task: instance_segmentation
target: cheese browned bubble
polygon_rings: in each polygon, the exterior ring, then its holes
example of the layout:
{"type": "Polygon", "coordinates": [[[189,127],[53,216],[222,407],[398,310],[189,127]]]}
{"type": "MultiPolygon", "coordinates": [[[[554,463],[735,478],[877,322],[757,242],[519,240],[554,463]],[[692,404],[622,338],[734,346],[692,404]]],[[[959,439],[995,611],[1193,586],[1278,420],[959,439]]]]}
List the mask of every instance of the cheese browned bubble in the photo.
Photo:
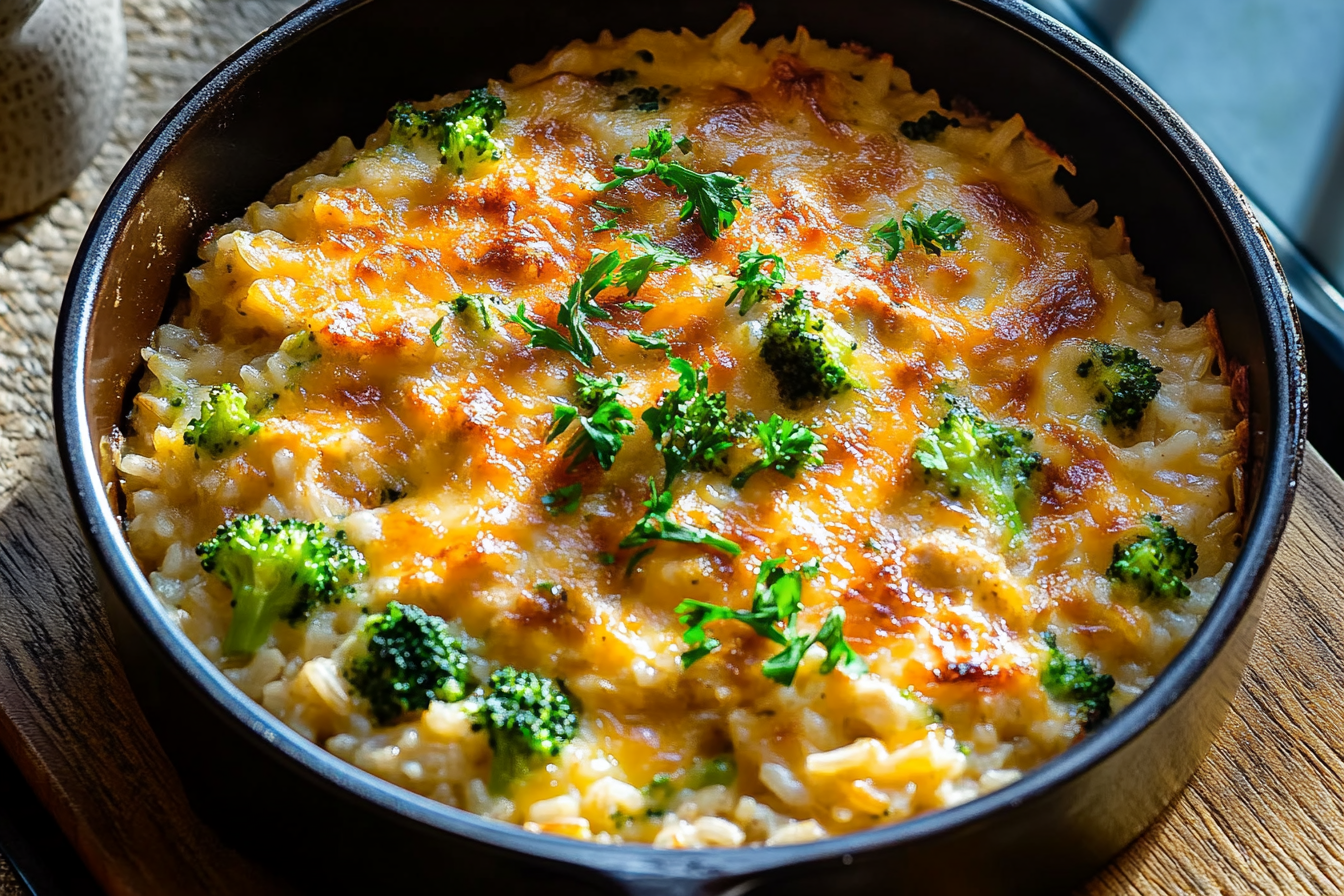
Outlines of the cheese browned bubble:
{"type": "MultiPolygon", "coordinates": [[[[1244,379],[1222,353],[1212,317],[1186,325],[1130,255],[1121,220],[1100,227],[1092,203],[1075,208],[1053,176],[1072,166],[1031,135],[1019,116],[1000,122],[943,108],[885,56],[796,36],[757,46],[740,42],[753,14],[742,9],[712,36],[647,32],[570,45],[486,88],[507,109],[482,142],[439,147],[375,132],[360,149],[345,137],[203,241],[189,299],[144,353],[148,370],[117,460],[127,500],[128,536],[169,616],[232,681],[296,731],[364,769],[444,803],[556,834],[682,847],[796,842],[905,818],[997,789],[1070,746],[1106,707],[1124,707],[1148,686],[1200,624],[1239,548],[1244,379]],[[579,716],[575,736],[508,787],[490,789],[491,740],[465,702],[436,700],[383,726],[346,678],[364,617],[395,600],[448,620],[480,685],[504,665],[561,681],[579,716]],[[233,594],[194,551],[223,521],[249,513],[324,523],[365,556],[369,571],[340,603],[323,604],[295,625],[280,621],[254,654],[224,655],[233,594]],[[675,475],[667,520],[711,534],[721,545],[656,540],[622,549],[667,469],[642,414],[679,383],[668,355],[708,369],[706,391],[724,393],[735,446],[675,475]],[[802,586],[794,631],[809,636],[842,609],[841,665],[814,644],[789,685],[765,673],[779,641],[736,619],[705,624],[719,647],[683,668],[682,601],[747,611],[762,563],[777,557],[802,586]],[[991,504],[918,461],[952,401],[1041,456],[1019,468],[1020,536],[991,504]],[[761,354],[767,323],[798,289],[851,379],[816,399],[777,379],[761,354]],[[1151,529],[1146,514],[1157,514],[1198,551],[1188,596],[1151,596],[1107,576],[1117,550],[1151,529]],[[1160,370],[1161,388],[1131,430],[1102,422],[1093,382],[1079,374],[1092,340],[1135,349],[1160,370]],[[592,260],[615,251],[621,261],[661,250],[637,290],[601,287],[585,297],[592,356],[529,343],[519,317],[569,336],[556,317],[592,260]],[[664,159],[743,186],[714,223],[656,173],[601,189],[660,128],[679,141],[664,159]],[[575,395],[575,372],[620,382],[619,446],[565,456],[580,422],[548,442],[557,404],[592,414],[575,395]],[[183,442],[214,386],[236,384],[261,427],[214,453],[183,442]],[[731,481],[760,458],[755,428],[776,414],[817,439],[790,479],[774,467],[731,481]],[[746,252],[778,256],[781,275],[728,306],[746,252]],[[940,242],[899,223],[911,211],[948,237],[940,242]],[[895,218],[902,249],[872,233],[895,218]],[[1058,684],[1077,672],[1093,676],[1092,691],[1058,684]]],[[[417,108],[450,110],[465,92],[417,108]]]]}

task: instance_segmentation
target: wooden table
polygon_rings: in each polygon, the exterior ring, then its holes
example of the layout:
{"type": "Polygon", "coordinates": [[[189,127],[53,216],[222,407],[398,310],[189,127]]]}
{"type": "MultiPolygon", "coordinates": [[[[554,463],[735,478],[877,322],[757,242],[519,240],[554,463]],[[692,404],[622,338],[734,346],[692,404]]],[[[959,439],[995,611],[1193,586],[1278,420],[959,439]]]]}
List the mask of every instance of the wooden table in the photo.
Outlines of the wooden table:
{"type": "MultiPolygon", "coordinates": [[[[0,402],[0,739],[100,882],[114,894],[266,894],[281,889],[226,846],[190,812],[173,770],[147,726],[119,668],[64,485],[52,439],[49,391],[51,339],[65,275],[94,206],[130,150],[158,116],[214,62],[293,6],[295,0],[129,0],[126,7],[133,70],[127,100],[113,138],[67,195],[30,217],[0,229],[0,402]]],[[[1149,832],[1084,890],[1089,895],[1344,893],[1344,484],[1314,452],[1308,459],[1289,533],[1278,554],[1260,633],[1246,678],[1216,744],[1191,785],[1149,832]]],[[[0,896],[8,896],[12,878],[0,867],[0,896]]]]}

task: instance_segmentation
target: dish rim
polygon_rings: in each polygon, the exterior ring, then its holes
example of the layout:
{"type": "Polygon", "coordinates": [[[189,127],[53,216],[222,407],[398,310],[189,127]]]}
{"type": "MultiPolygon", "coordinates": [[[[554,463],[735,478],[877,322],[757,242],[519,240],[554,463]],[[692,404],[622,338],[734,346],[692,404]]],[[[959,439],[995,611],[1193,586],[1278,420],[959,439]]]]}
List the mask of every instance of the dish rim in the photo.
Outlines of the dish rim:
{"type": "Polygon", "coordinates": [[[117,233],[180,138],[205,115],[211,104],[307,34],[375,0],[314,0],[268,28],[206,75],[163,117],[128,160],[96,211],[73,265],[59,318],[55,345],[53,399],[59,452],[81,528],[97,564],[141,627],[226,722],[273,747],[296,770],[324,786],[358,797],[367,805],[495,849],[519,852],[564,865],[575,865],[616,878],[652,875],[699,879],[748,875],[776,867],[841,859],[895,845],[922,842],[1044,796],[1126,747],[1169,711],[1207,670],[1254,604],[1287,521],[1305,447],[1305,364],[1296,314],[1281,269],[1246,200],[1205,145],[1164,101],[1119,62],[1062,24],[1018,0],[944,0],[996,20],[1065,61],[1112,96],[1158,140],[1198,190],[1238,260],[1263,319],[1271,408],[1264,421],[1266,451],[1256,507],[1247,526],[1243,549],[1212,607],[1188,643],[1135,702],[1095,733],[1000,790],[960,805],[814,842],[761,849],[666,850],[643,844],[606,845],[532,833],[520,827],[441,804],[370,774],[303,738],[232,684],[165,615],[122,534],[120,522],[106,498],[100,472],[98,440],[87,425],[85,394],[90,323],[117,233]]]}

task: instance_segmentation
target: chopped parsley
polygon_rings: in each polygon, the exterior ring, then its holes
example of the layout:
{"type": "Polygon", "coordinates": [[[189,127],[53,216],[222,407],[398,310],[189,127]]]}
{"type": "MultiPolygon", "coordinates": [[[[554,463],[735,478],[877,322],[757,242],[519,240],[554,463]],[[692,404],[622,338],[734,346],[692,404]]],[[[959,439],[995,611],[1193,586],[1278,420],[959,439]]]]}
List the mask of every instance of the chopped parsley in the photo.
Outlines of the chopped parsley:
{"type": "Polygon", "coordinates": [[[800,468],[820,466],[825,446],[813,431],[804,424],[773,414],[770,419],[756,424],[756,434],[761,456],[732,479],[732,485],[741,490],[753,475],[765,469],[771,469],[793,479],[800,468]]]}
{"type": "Polygon", "coordinates": [[[625,206],[620,206],[604,202],[600,200],[595,200],[594,205],[600,208],[613,213],[613,217],[609,218],[592,229],[594,233],[617,229],[620,225],[616,216],[622,214],[628,213],[631,209],[625,206]]]}
{"type": "Polygon", "coordinates": [[[725,305],[730,306],[740,298],[739,312],[743,317],[757,303],[770,297],[784,282],[787,273],[785,262],[779,255],[763,253],[754,248],[738,255],[739,267],[732,290],[725,305]]]}
{"type": "Polygon", "coordinates": [[[742,177],[721,172],[700,173],[676,162],[666,162],[662,159],[676,146],[685,154],[691,150],[691,143],[684,138],[674,141],[670,131],[664,128],[649,130],[647,145],[632,148],[628,157],[643,163],[637,166],[621,163],[619,156],[613,170],[616,178],[596,188],[605,191],[618,187],[633,179],[652,174],[687,198],[680,212],[681,221],[697,213],[702,231],[712,239],[717,239],[722,230],[733,225],[741,206],[750,205],[751,189],[745,185],[742,177]]]}
{"type": "Polygon", "coordinates": [[[613,286],[625,287],[631,297],[636,296],[651,273],[663,271],[688,264],[690,260],[672,249],[654,244],[647,235],[635,233],[621,232],[618,237],[644,250],[641,254],[635,255],[622,263],[613,280],[613,286]]]}
{"type": "Polygon", "coordinates": [[[619,390],[625,379],[620,374],[610,380],[575,372],[577,408],[562,404],[555,406],[552,426],[546,439],[548,444],[562,434],[577,420],[581,428],[567,446],[563,456],[571,458],[570,470],[590,457],[594,457],[604,470],[609,470],[623,444],[623,438],[634,433],[636,429],[631,412],[619,402],[619,390]],[[580,410],[587,411],[587,416],[580,415],[580,410]]]}
{"type": "Polygon", "coordinates": [[[912,243],[922,248],[927,254],[940,255],[944,252],[957,250],[966,227],[965,221],[947,208],[940,210],[926,218],[916,205],[903,215],[899,222],[893,217],[875,229],[872,234],[876,241],[886,244],[885,259],[890,262],[907,247],[905,231],[909,232],[912,243]]]}
{"type": "Polygon", "coordinates": [[[655,445],[663,455],[665,466],[664,488],[669,488],[680,473],[687,468],[701,470],[722,469],[726,462],[726,453],[740,437],[745,436],[750,415],[729,416],[725,392],[711,393],[708,387],[708,365],[699,369],[683,358],[671,357],[668,364],[679,377],[678,388],[663,392],[657,404],[643,412],[642,417],[652,433],[655,445]]]}
{"type": "MultiPolygon", "coordinates": [[[[651,494],[650,498],[642,503],[648,510],[619,544],[620,548],[640,547],[655,540],[704,545],[735,557],[742,551],[739,545],[709,530],[676,522],[667,517],[672,507],[673,497],[670,491],[660,491],[651,477],[648,482],[651,494]]],[[[628,575],[637,564],[653,548],[649,548],[634,555],[627,566],[628,575]]]]}
{"type": "Polygon", "coordinates": [[[443,326],[447,316],[440,316],[436,322],[429,328],[429,335],[431,340],[435,346],[442,346],[446,340],[446,337],[443,332],[443,326]]]}
{"type": "Polygon", "coordinates": [[[721,643],[706,632],[705,625],[722,621],[735,621],[747,625],[760,636],[782,646],[783,650],[765,661],[761,668],[763,674],[782,685],[791,685],[801,660],[813,643],[820,643],[828,652],[820,670],[823,675],[837,668],[851,678],[867,672],[867,664],[843,638],[844,615],[843,608],[835,607],[827,615],[818,631],[810,636],[797,632],[797,618],[802,606],[802,584],[804,576],[815,576],[820,568],[813,560],[790,572],[784,569],[785,558],[774,558],[763,563],[759,572],[750,610],[737,610],[692,599],[684,600],[676,607],[681,623],[687,627],[682,637],[689,647],[680,657],[684,669],[718,648],[721,643]]]}
{"type": "MultiPolygon", "coordinates": [[[[560,487],[543,496],[540,503],[553,515],[561,513],[571,513],[577,510],[580,505],[583,490],[582,483],[577,482],[566,486],[560,487]]],[[[549,586],[549,583],[539,583],[537,587],[540,591],[544,585],[549,586]]]]}
{"type": "Polygon", "coordinates": [[[669,352],[671,348],[665,333],[660,330],[652,334],[647,335],[640,333],[629,333],[628,338],[631,342],[640,347],[648,350],[669,352]]]}
{"type": "Polygon", "coordinates": [[[557,329],[536,322],[527,317],[526,306],[520,302],[515,313],[508,316],[508,320],[520,326],[529,337],[529,346],[547,348],[566,353],[585,366],[591,366],[597,351],[596,345],[585,328],[588,318],[605,320],[610,318],[610,313],[595,303],[596,296],[612,284],[613,276],[620,262],[619,254],[614,251],[594,258],[576,281],[570,287],[568,297],[557,314],[557,324],[569,332],[568,338],[557,329]]]}

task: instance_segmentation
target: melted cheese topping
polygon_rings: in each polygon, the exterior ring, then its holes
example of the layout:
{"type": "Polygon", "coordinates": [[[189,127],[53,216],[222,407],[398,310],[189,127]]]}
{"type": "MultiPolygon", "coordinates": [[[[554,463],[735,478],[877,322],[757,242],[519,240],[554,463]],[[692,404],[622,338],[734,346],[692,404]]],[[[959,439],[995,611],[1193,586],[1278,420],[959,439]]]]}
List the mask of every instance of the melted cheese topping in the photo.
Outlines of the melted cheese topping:
{"type": "MultiPolygon", "coordinates": [[[[798,842],[946,807],[1008,783],[1081,737],[1078,709],[1042,690],[1043,630],[1114,678],[1117,710],[1147,687],[1198,626],[1237,550],[1239,476],[1245,425],[1212,319],[1183,326],[1179,304],[1161,301],[1128,250],[1121,220],[1104,229],[1053,182],[1065,161],[1033,137],[1018,116],[1001,123],[967,115],[932,142],[904,139],[898,125],[941,107],[884,56],[826,46],[803,33],[759,47],[739,42],[752,17],[745,9],[709,38],[648,32],[571,45],[489,87],[509,111],[494,133],[503,158],[469,179],[388,140],[386,125],[358,149],[345,137],[233,222],[205,236],[189,299],[144,354],[149,368],[120,457],[131,541],[167,611],[225,674],[298,732],[373,773],[454,806],[566,835],[684,846],[798,842]],[[626,333],[665,331],[676,355],[704,365],[733,410],[783,414],[812,426],[825,442],[825,464],[791,479],[766,470],[737,491],[722,472],[686,472],[675,489],[675,519],[714,530],[744,547],[737,559],[700,546],[662,543],[627,577],[618,543],[634,524],[663,463],[642,423],[606,472],[591,461],[568,473],[564,438],[545,444],[554,405],[572,402],[572,357],[528,344],[520,328],[497,318],[489,331],[441,306],[461,293],[493,293],[548,324],[593,253],[633,247],[594,227],[611,215],[597,199],[629,208],[620,225],[686,255],[690,264],[651,276],[639,295],[653,310],[621,310],[622,290],[600,296],[612,319],[592,322],[598,375],[624,374],[623,401],[638,414],[676,383],[662,353],[633,346],[626,333]],[[582,708],[576,740],[503,797],[487,792],[490,747],[455,704],[440,703],[391,727],[377,727],[341,675],[364,607],[376,611],[393,598],[447,618],[476,656],[478,681],[505,663],[560,678],[582,708]],[[305,625],[277,624],[266,647],[242,661],[220,654],[232,596],[192,552],[226,518],[252,512],[322,521],[344,530],[371,566],[353,601],[319,609],[305,625]],[[942,417],[942,382],[1004,424],[1030,429],[1045,460],[1020,545],[1011,548],[975,507],[927,484],[911,457],[913,441],[942,417]],[[713,629],[723,648],[683,671],[677,605],[685,597],[747,608],[759,565],[772,556],[822,565],[804,589],[800,629],[813,631],[836,605],[847,612],[846,635],[872,670],[858,678],[819,673],[821,655],[809,654],[791,688],[764,678],[758,665],[778,647],[731,622],[713,629]],[[743,315],[725,306],[740,252],[756,247],[785,257],[789,275],[857,345],[852,366],[866,388],[792,410],[757,350],[772,300],[743,315]],[[692,138],[689,168],[742,175],[754,199],[716,241],[708,239],[668,186],[649,176],[603,195],[594,188],[655,125],[692,138]],[[1106,579],[1113,548],[1149,513],[1159,513],[1198,547],[1199,571],[1186,601],[1140,601],[1106,579]],[[1160,392],[1132,437],[1104,428],[1076,368],[1090,338],[1134,347],[1162,368],[1160,392]],[[182,434],[211,386],[226,381],[271,400],[260,431],[233,455],[198,458],[182,434]],[[910,249],[887,262],[869,239],[872,228],[914,206],[951,209],[968,223],[960,249],[937,256],[910,249]],[[584,485],[579,512],[550,516],[540,496],[577,480],[584,485]],[[732,782],[698,780],[688,770],[726,753],[737,762],[732,782]],[[630,85],[660,87],[656,112],[630,107],[630,85]],[[624,83],[594,76],[619,67],[636,73],[624,83]],[[685,789],[647,787],[661,772],[685,789]]],[[[746,443],[728,455],[734,471],[754,458],[746,443]]]]}

